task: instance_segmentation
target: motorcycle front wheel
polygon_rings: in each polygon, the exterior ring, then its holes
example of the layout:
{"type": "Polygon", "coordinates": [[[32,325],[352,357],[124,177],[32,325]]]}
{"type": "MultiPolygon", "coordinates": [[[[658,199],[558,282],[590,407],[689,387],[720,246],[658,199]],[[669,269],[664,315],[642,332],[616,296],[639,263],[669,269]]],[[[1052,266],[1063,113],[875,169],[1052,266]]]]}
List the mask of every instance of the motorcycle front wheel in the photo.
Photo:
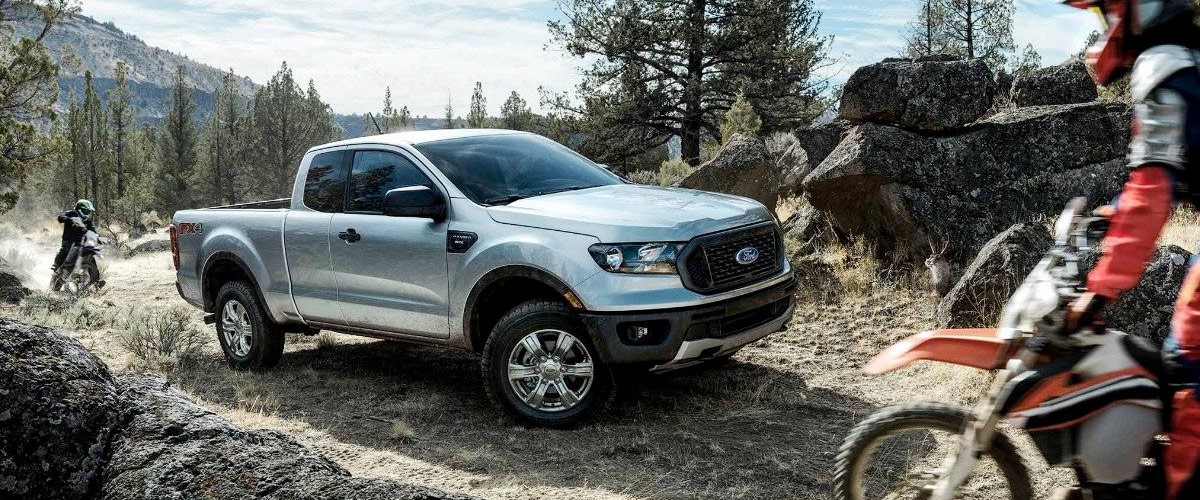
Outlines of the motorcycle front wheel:
{"type": "MultiPolygon", "coordinates": [[[[957,453],[961,436],[970,420],[969,411],[955,406],[933,403],[910,403],[882,409],[856,425],[842,443],[835,460],[834,481],[834,499],[839,500],[902,500],[930,498],[934,486],[940,477],[947,457],[957,453]]],[[[1011,441],[997,432],[990,450],[980,458],[973,474],[953,498],[959,499],[1002,500],[1031,500],[1032,487],[1026,468],[1011,441]]]]}

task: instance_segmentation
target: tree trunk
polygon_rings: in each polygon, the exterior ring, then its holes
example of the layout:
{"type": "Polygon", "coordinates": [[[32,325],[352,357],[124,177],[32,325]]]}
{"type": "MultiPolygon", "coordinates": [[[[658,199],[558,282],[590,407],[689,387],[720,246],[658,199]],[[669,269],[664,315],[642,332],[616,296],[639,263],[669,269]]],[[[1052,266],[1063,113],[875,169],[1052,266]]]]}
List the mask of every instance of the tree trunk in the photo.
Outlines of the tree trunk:
{"type": "Polygon", "coordinates": [[[684,93],[684,115],[680,123],[681,146],[681,158],[692,166],[697,166],[700,162],[700,147],[703,119],[702,101],[703,91],[703,47],[705,32],[705,20],[706,0],[692,0],[692,9],[689,16],[688,44],[687,83],[684,93]]]}

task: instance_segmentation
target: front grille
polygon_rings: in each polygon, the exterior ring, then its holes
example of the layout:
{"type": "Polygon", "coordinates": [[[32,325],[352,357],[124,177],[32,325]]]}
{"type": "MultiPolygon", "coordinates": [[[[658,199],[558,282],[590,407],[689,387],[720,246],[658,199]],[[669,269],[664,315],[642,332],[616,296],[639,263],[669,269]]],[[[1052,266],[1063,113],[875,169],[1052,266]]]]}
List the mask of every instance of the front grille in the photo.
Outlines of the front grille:
{"type": "Polygon", "coordinates": [[[691,243],[682,256],[684,263],[681,270],[685,284],[688,288],[701,293],[715,293],[760,281],[777,273],[782,265],[779,236],[775,224],[766,224],[697,238],[691,243]],[[758,250],[758,258],[751,263],[743,264],[737,261],[737,254],[748,247],[758,250]]]}

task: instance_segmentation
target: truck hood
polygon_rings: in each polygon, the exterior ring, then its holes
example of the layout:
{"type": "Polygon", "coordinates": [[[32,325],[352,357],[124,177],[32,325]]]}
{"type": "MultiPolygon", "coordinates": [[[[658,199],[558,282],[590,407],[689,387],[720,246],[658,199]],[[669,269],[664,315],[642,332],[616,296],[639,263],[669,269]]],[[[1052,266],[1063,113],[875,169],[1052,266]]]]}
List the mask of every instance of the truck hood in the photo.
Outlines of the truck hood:
{"type": "Polygon", "coordinates": [[[769,211],[761,204],[748,198],[686,189],[627,184],[619,184],[553,194],[523,199],[504,206],[489,207],[488,212],[495,222],[591,235],[606,243],[670,241],[688,241],[695,236],[772,219],[769,211]]]}

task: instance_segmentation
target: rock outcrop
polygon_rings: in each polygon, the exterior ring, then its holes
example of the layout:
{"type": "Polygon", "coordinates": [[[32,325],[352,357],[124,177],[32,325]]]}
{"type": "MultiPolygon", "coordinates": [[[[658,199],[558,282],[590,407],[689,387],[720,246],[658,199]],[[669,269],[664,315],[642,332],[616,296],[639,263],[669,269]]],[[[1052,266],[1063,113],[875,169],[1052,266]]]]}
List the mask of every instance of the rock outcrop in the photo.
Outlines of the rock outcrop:
{"type": "Polygon", "coordinates": [[[1032,223],[1018,223],[1005,230],[986,243],[976,257],[965,270],[957,283],[941,301],[937,309],[936,319],[941,328],[961,328],[994,326],[1004,305],[1015,290],[1041,259],[1052,243],[1052,236],[1044,225],[1032,223]]]}
{"type": "Polygon", "coordinates": [[[447,494],[390,480],[354,478],[343,468],[282,432],[265,430],[245,431],[210,411],[200,408],[181,393],[168,387],[166,380],[156,375],[136,374],[119,377],[123,389],[120,398],[126,420],[113,441],[100,497],[106,500],[181,498],[199,493],[212,498],[258,497],[265,491],[273,498],[435,499],[464,499],[468,497],[447,494]]]}
{"type": "Polygon", "coordinates": [[[992,116],[959,134],[931,136],[888,125],[865,123],[856,127],[803,183],[803,189],[814,207],[826,212],[840,231],[863,236],[884,251],[920,260],[927,256],[930,243],[949,243],[948,259],[961,262],[971,258],[993,236],[1013,224],[1057,213],[1071,197],[1084,196],[1096,202],[1114,197],[1126,175],[1124,158],[1129,130],[1129,109],[1122,104],[1091,103],[1083,104],[1022,108],[992,116]]]}
{"type": "Polygon", "coordinates": [[[844,85],[840,108],[840,117],[855,123],[870,122],[896,125],[906,128],[935,132],[959,129],[983,117],[989,110],[997,92],[996,83],[992,73],[982,60],[957,60],[940,56],[923,59],[889,59],[859,68],[844,85]]]}
{"type": "Polygon", "coordinates": [[[120,412],[117,385],[102,362],[71,337],[48,329],[0,318],[0,498],[21,498],[30,500],[88,498],[99,488],[101,470],[108,456],[110,438],[116,429],[120,412]]]}
{"type": "Polygon", "coordinates": [[[760,202],[773,210],[783,189],[782,172],[780,172],[762,140],[734,134],[722,147],[714,158],[703,164],[681,181],[679,187],[735,194],[748,197],[760,202]]]}
{"type": "Polygon", "coordinates": [[[354,478],[345,469],[285,434],[277,431],[241,429],[212,412],[199,407],[157,375],[133,374],[114,379],[101,361],[68,335],[0,318],[0,498],[63,500],[97,498],[109,500],[177,498],[363,499],[466,500],[466,496],[442,492],[387,479],[354,478]]]}
{"type": "Polygon", "coordinates": [[[1082,59],[1075,57],[1059,65],[1034,70],[1028,74],[1015,79],[1011,88],[1011,100],[1017,107],[1071,104],[1095,101],[1098,97],[1097,88],[1082,59]]]}
{"type": "MultiPolygon", "coordinates": [[[[1161,344],[1170,331],[1170,321],[1178,293],[1186,275],[1188,262],[1193,254],[1175,245],[1159,246],[1151,258],[1137,286],[1121,294],[1117,301],[1105,308],[1105,320],[1110,328],[1140,336],[1161,344]]],[[[1084,268],[1090,270],[1099,259],[1100,251],[1094,251],[1084,263],[1084,268]]]]}

